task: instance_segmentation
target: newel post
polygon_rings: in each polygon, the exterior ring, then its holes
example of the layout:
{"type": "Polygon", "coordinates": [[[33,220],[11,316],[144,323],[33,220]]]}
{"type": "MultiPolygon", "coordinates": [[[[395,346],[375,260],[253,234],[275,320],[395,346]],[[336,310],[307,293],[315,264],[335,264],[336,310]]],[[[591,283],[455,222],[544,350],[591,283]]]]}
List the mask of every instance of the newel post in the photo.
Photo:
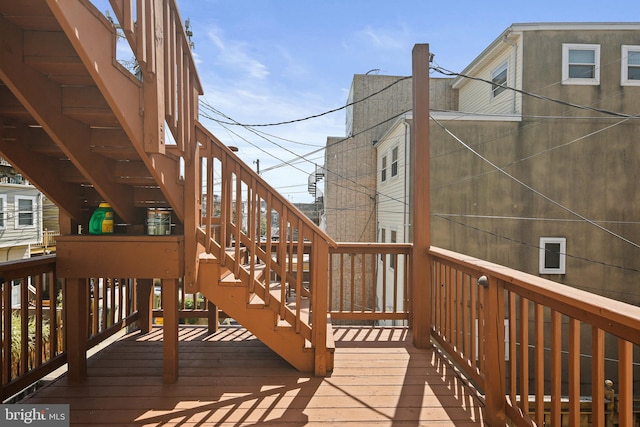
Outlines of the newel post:
{"type": "Polygon", "coordinates": [[[483,288],[484,302],[480,308],[482,312],[480,318],[484,320],[485,324],[481,326],[485,332],[485,354],[478,355],[485,358],[485,391],[487,423],[491,426],[504,426],[506,418],[505,412],[506,382],[504,314],[504,288],[502,282],[493,277],[482,276],[478,280],[478,285],[483,288]]]}
{"type": "Polygon", "coordinates": [[[429,122],[429,60],[430,56],[428,44],[416,44],[413,49],[412,55],[413,113],[413,131],[411,137],[411,192],[410,197],[411,203],[411,224],[413,232],[412,240],[413,244],[412,253],[412,267],[410,275],[411,315],[414,345],[422,348],[430,346],[431,324],[431,277],[431,263],[429,254],[430,242],[430,167],[429,122]]]}

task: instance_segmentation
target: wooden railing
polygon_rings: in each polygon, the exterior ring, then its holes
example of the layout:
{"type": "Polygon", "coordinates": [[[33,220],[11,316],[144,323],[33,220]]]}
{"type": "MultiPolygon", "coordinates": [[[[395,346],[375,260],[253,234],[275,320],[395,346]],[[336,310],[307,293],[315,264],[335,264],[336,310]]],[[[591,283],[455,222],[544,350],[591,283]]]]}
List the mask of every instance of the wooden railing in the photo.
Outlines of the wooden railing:
{"type": "Polygon", "coordinates": [[[504,425],[506,418],[516,425],[529,426],[534,422],[538,425],[580,425],[581,410],[591,413],[592,425],[604,426],[605,422],[627,426],[634,426],[634,395],[639,396],[640,382],[639,346],[640,342],[640,308],[497,265],[441,249],[431,248],[432,266],[432,336],[484,396],[490,425],[504,425]],[[614,392],[605,388],[605,380],[612,380],[614,392]]]}
{"type": "Polygon", "coordinates": [[[318,355],[326,351],[328,250],[337,244],[285,198],[276,191],[232,152],[203,127],[198,125],[198,141],[201,146],[200,176],[203,199],[202,219],[198,229],[198,242],[203,246],[205,251],[217,257],[221,265],[231,270],[235,276],[249,284],[248,292],[256,294],[269,304],[273,294],[273,284],[279,283],[279,317],[287,322],[312,343],[318,355]],[[304,298],[310,302],[311,316],[310,322],[304,320],[304,298]],[[286,295],[295,294],[295,303],[291,311],[285,304],[286,295]]]}
{"type": "MultiPolygon", "coordinates": [[[[65,327],[66,322],[65,283],[56,277],[56,255],[48,255],[34,258],[0,264],[1,300],[0,312],[1,340],[0,362],[1,382],[1,397],[3,401],[26,389],[67,362],[65,327]]],[[[135,308],[135,282],[127,279],[90,279],[90,291],[88,297],[89,314],[87,328],[88,347],[92,348],[138,318],[135,308]]]]}
{"type": "Polygon", "coordinates": [[[355,321],[377,324],[408,325],[409,317],[409,273],[411,266],[411,244],[369,243],[338,243],[338,247],[330,249],[329,274],[329,311],[332,321],[350,322],[355,321]]]}

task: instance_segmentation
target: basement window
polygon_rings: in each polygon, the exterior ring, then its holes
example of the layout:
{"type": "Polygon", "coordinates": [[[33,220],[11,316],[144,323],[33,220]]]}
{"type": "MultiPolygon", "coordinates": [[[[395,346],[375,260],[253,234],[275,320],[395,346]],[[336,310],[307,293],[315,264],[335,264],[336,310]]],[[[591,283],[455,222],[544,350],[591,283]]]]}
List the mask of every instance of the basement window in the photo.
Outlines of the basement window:
{"type": "Polygon", "coordinates": [[[566,274],[566,238],[560,237],[540,237],[539,274],[566,274]]]}

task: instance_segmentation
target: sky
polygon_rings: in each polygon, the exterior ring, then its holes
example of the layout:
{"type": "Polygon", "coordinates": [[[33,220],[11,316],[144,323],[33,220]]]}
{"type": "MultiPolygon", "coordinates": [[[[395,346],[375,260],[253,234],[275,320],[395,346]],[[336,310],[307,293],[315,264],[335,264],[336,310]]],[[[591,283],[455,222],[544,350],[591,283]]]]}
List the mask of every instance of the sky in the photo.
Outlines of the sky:
{"type": "MultiPolygon", "coordinates": [[[[189,20],[194,46],[192,50],[205,93],[201,98],[200,121],[224,143],[239,148],[238,155],[255,170],[259,167],[262,177],[292,202],[312,203],[313,199],[307,191],[307,178],[316,165],[323,165],[323,147],[328,136],[345,136],[345,110],[285,125],[249,128],[219,123],[232,121],[247,125],[268,124],[299,120],[344,106],[354,74],[377,73],[383,75],[407,76],[411,74],[411,52],[415,44],[428,43],[438,65],[457,72],[461,71],[507,28],[514,23],[543,22],[627,22],[640,16],[640,2],[628,0],[588,2],[571,0],[555,1],[545,0],[492,3],[465,0],[456,2],[411,0],[397,1],[355,0],[176,0],[183,20],[189,20]],[[305,161],[290,162],[301,157],[305,161]]],[[[106,0],[92,0],[102,12],[108,9],[106,0]]]]}

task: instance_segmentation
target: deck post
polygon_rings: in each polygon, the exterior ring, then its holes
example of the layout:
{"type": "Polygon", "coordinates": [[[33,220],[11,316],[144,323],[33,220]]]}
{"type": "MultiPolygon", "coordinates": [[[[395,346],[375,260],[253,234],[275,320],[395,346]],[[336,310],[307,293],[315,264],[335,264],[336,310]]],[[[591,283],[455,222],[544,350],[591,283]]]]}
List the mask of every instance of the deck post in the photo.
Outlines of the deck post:
{"type": "Polygon", "coordinates": [[[65,287],[66,299],[65,303],[66,311],[66,317],[65,328],[66,328],[68,368],[68,380],[70,384],[76,384],[81,383],[87,378],[87,350],[88,328],[88,283],[87,279],[77,278],[65,280],[65,287]]]}
{"type": "Polygon", "coordinates": [[[215,304],[208,300],[207,299],[208,321],[208,331],[210,335],[218,331],[219,327],[219,313],[218,308],[215,304]]]}
{"type": "Polygon", "coordinates": [[[171,384],[176,382],[178,378],[178,279],[162,279],[162,289],[163,327],[163,380],[165,384],[171,384]]]}
{"type": "Polygon", "coordinates": [[[328,244],[323,241],[316,241],[313,246],[313,250],[311,262],[312,270],[311,274],[312,284],[312,323],[313,327],[312,332],[313,345],[315,350],[314,367],[314,374],[317,376],[326,376],[329,362],[327,355],[327,324],[328,302],[328,265],[329,251],[328,244]]]}
{"type": "Polygon", "coordinates": [[[493,277],[489,277],[487,281],[488,287],[481,290],[485,295],[485,303],[481,308],[484,312],[485,325],[486,343],[484,347],[486,352],[486,368],[485,393],[487,421],[490,426],[504,426],[506,421],[505,408],[506,385],[505,380],[506,369],[505,358],[504,311],[504,287],[501,281],[493,277]]]}
{"type": "Polygon", "coordinates": [[[413,231],[412,266],[410,274],[411,300],[411,322],[413,329],[413,340],[416,347],[425,348],[430,346],[431,322],[431,265],[429,253],[430,243],[430,156],[429,133],[429,62],[430,56],[428,44],[416,44],[412,52],[413,118],[414,123],[411,138],[411,192],[411,226],[413,231]]]}
{"type": "Polygon", "coordinates": [[[150,332],[152,328],[153,308],[153,279],[136,279],[137,302],[139,315],[138,325],[141,333],[145,334],[150,332]]]}

